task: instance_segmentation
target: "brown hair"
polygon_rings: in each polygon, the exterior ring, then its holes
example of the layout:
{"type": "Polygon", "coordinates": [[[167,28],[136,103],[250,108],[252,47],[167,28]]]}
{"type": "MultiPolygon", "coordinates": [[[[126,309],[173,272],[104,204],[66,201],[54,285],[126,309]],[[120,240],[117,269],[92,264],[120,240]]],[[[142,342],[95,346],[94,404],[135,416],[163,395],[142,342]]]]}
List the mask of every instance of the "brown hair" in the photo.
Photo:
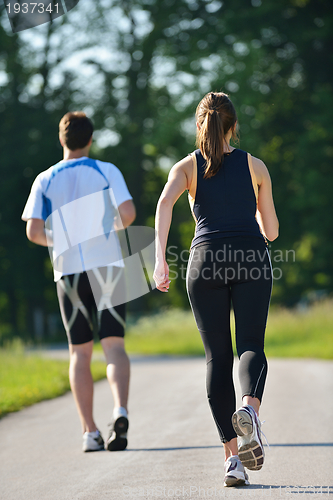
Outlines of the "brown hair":
{"type": "Polygon", "coordinates": [[[81,111],[75,111],[73,112],[69,112],[64,115],[59,124],[59,132],[62,139],[67,147],[68,148],[73,151],[78,149],[82,149],[88,144],[93,132],[93,127],[92,123],[85,113],[81,111]]]}
{"type": "Polygon", "coordinates": [[[235,129],[235,125],[237,121],[237,117],[235,109],[227,94],[220,92],[219,93],[209,92],[200,102],[196,111],[196,119],[198,124],[196,144],[200,149],[202,154],[206,161],[206,165],[204,178],[209,178],[214,176],[218,171],[221,166],[226,145],[225,141],[225,137],[229,130],[232,129],[232,138],[237,140],[237,135],[235,129]]]}

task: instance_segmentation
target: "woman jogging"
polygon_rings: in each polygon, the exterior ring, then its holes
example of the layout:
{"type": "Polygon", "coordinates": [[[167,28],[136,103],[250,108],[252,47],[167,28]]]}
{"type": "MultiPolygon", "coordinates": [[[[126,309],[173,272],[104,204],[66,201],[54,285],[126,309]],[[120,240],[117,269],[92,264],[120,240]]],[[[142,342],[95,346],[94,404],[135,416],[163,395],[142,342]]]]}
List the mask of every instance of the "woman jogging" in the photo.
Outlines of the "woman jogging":
{"type": "Polygon", "coordinates": [[[266,240],[272,241],[278,237],[278,221],[275,211],[269,173],[264,163],[245,152],[230,146],[230,139],[236,137],[237,114],[232,103],[226,94],[211,92],[202,99],[196,110],[197,130],[197,145],[199,149],[176,164],[172,169],[158,203],[156,215],[157,249],[154,277],[158,289],[166,293],[169,288],[169,271],[165,256],[168,235],[171,222],[173,205],[184,191],[188,189],[189,201],[196,225],[187,271],[187,290],[193,313],[205,348],[207,368],[207,393],[210,406],[225,452],[225,471],[224,486],[232,486],[249,484],[244,467],[253,470],[260,470],[264,461],[264,452],[258,415],[263,393],[267,371],[267,363],[264,351],[264,337],[272,285],[272,270],[266,240]],[[230,312],[231,302],[234,310],[236,330],[236,343],[239,360],[239,375],[242,392],[242,407],[236,411],[234,386],[232,377],[233,355],[230,328],[230,312]]]}

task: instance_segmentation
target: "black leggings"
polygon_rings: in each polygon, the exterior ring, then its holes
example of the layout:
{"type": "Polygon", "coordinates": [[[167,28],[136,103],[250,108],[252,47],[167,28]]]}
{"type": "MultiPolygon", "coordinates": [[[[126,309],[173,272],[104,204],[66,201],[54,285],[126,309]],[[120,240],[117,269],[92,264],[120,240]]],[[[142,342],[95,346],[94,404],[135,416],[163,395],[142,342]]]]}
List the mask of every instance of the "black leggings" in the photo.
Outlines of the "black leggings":
{"type": "Polygon", "coordinates": [[[239,367],[239,374],[242,392],[242,397],[246,395],[258,398],[261,402],[267,371],[267,363],[264,351],[264,338],[272,285],[272,271],[270,259],[266,244],[263,240],[253,237],[235,237],[231,238],[223,238],[207,243],[201,243],[192,249],[187,270],[187,289],[193,313],[205,348],[207,367],[207,394],[212,413],[222,442],[227,442],[236,437],[230,418],[235,410],[235,392],[232,376],[233,356],[230,326],[230,310],[232,302],[235,317],[237,354],[240,360],[239,367]]]}

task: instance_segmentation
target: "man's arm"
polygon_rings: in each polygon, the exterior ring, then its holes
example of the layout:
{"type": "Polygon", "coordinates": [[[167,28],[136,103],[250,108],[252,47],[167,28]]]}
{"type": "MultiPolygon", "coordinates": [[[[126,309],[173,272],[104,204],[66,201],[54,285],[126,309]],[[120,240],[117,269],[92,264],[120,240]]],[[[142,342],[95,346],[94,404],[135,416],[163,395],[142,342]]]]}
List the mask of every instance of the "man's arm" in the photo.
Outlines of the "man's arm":
{"type": "Polygon", "coordinates": [[[116,230],[123,229],[127,227],[132,224],[136,217],[136,211],[135,206],[132,200],[127,200],[119,205],[118,207],[118,211],[120,215],[121,221],[115,220],[115,228],[116,230]]]}
{"type": "Polygon", "coordinates": [[[44,246],[48,246],[47,238],[46,237],[44,224],[45,224],[44,220],[32,218],[27,221],[26,230],[26,234],[28,239],[33,242],[39,245],[44,246]]]}
{"type": "MultiPolygon", "coordinates": [[[[45,224],[44,220],[32,218],[27,221],[26,232],[28,239],[36,244],[43,246],[49,246],[46,236],[44,224],[45,224]]],[[[132,200],[127,200],[121,204],[118,208],[119,213],[121,218],[121,222],[117,224],[116,221],[116,229],[121,229],[125,228],[130,225],[134,221],[136,216],[136,212],[135,207],[132,200]]]]}

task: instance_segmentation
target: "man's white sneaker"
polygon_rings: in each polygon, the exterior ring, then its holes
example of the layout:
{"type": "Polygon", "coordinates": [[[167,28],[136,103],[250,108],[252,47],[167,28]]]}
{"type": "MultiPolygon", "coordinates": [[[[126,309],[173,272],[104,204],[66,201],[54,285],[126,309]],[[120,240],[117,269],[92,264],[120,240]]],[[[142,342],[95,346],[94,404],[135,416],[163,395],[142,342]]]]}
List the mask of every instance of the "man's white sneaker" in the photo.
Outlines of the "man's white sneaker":
{"type": "Polygon", "coordinates": [[[83,435],[83,446],[82,448],[84,452],[86,452],[99,451],[104,449],[104,441],[99,431],[100,430],[97,430],[93,432],[85,432],[83,435]]]}
{"type": "Polygon", "coordinates": [[[228,487],[249,485],[248,476],[240,460],[237,456],[232,456],[227,459],[224,466],[225,471],[224,486],[228,487]]]}
{"type": "Polygon", "coordinates": [[[263,466],[265,454],[261,438],[261,425],[256,413],[252,406],[248,405],[244,405],[232,415],[232,422],[234,429],[238,436],[238,452],[240,460],[244,466],[251,470],[260,470],[263,466]]]}

